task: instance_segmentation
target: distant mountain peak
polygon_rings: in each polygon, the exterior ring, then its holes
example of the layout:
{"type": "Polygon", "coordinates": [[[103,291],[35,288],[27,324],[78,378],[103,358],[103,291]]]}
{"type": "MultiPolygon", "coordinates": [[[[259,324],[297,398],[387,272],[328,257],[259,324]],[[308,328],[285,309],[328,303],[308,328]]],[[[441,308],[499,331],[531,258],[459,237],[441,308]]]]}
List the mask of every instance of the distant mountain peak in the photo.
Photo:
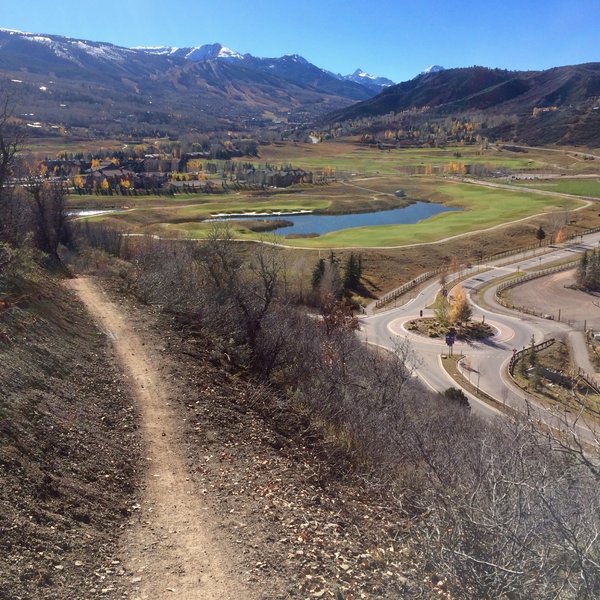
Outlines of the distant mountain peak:
{"type": "Polygon", "coordinates": [[[225,59],[243,60],[244,56],[238,52],[222,45],[219,43],[190,47],[158,46],[139,46],[132,49],[156,55],[165,55],[188,59],[194,61],[202,61],[220,58],[225,59]]]}
{"type": "Polygon", "coordinates": [[[373,76],[360,68],[357,68],[352,74],[343,76],[338,76],[342,79],[365,85],[374,89],[378,88],[380,89],[394,85],[394,82],[384,77],[373,76]]]}
{"type": "Polygon", "coordinates": [[[217,55],[218,58],[231,58],[242,59],[245,57],[238,52],[227,47],[223,46],[219,44],[220,48],[217,55]]]}
{"type": "Polygon", "coordinates": [[[375,79],[375,77],[364,71],[360,68],[357,68],[351,76],[352,77],[358,77],[370,79],[375,79]]]}
{"type": "Polygon", "coordinates": [[[446,69],[442,66],[438,65],[431,65],[420,73],[420,75],[440,72],[445,70],[446,69]]]}
{"type": "Polygon", "coordinates": [[[307,65],[311,63],[307,60],[305,58],[298,54],[292,54],[290,55],[285,55],[281,58],[285,59],[289,59],[293,61],[298,63],[307,65]]]}

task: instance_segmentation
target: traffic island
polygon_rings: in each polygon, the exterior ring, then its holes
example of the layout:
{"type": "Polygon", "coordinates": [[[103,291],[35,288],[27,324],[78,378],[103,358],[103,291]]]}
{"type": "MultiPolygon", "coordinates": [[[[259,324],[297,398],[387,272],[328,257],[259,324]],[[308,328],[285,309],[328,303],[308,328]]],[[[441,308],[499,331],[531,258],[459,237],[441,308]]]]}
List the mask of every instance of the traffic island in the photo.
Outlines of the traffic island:
{"type": "Polygon", "coordinates": [[[460,367],[460,363],[466,358],[461,354],[452,355],[442,354],[441,359],[442,366],[448,375],[456,382],[458,386],[493,408],[511,416],[516,416],[518,413],[510,407],[500,402],[482,390],[475,384],[475,380],[478,374],[475,369],[471,369],[473,384],[469,378],[464,375],[460,367]]]}
{"type": "MultiPolygon", "coordinates": [[[[494,328],[487,323],[480,321],[470,321],[466,323],[454,325],[456,341],[475,341],[493,337],[496,332],[494,328]]],[[[430,338],[438,338],[443,339],[446,335],[448,331],[448,325],[442,324],[439,320],[434,317],[424,317],[426,318],[414,319],[406,323],[406,329],[411,332],[430,338]]]]}

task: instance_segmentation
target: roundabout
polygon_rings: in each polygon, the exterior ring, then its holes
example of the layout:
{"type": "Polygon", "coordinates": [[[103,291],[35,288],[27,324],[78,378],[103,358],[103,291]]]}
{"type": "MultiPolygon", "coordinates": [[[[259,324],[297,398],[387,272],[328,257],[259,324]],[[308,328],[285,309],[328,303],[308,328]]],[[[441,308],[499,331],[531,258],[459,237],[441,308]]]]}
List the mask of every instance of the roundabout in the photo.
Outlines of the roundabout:
{"type": "MultiPolygon", "coordinates": [[[[421,333],[408,325],[422,319],[418,316],[414,315],[393,320],[387,325],[389,332],[396,336],[401,336],[418,344],[429,344],[441,346],[446,346],[445,338],[440,335],[434,337],[421,333]]],[[[459,334],[456,339],[456,343],[464,344],[471,348],[476,347],[480,344],[484,346],[495,345],[508,342],[515,337],[515,330],[506,323],[493,320],[487,320],[486,324],[492,331],[491,335],[483,336],[476,339],[461,338],[459,334]]]]}

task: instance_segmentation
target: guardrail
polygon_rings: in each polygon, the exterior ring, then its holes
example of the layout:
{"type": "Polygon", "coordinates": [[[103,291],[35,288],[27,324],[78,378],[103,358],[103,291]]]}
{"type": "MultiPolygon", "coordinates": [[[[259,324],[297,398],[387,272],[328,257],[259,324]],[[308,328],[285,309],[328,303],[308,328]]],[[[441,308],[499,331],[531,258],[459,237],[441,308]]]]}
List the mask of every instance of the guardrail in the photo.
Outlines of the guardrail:
{"type": "Polygon", "coordinates": [[[534,352],[538,352],[550,346],[555,343],[555,338],[550,338],[550,339],[518,351],[514,352],[510,360],[508,367],[509,372],[511,376],[514,376],[514,368],[518,360],[525,354],[529,352],[533,349],[534,352]]]}

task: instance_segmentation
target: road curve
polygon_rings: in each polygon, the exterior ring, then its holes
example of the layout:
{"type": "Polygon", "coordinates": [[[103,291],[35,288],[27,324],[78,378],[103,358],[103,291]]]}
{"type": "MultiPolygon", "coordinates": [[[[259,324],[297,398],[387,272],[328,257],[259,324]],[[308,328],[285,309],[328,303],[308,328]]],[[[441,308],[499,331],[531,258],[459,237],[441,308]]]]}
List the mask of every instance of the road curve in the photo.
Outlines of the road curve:
{"type": "MultiPolygon", "coordinates": [[[[507,365],[513,352],[529,345],[532,338],[537,342],[562,334],[567,334],[572,330],[567,324],[518,313],[500,306],[494,301],[495,287],[494,282],[512,272],[521,272],[542,267],[549,263],[570,258],[575,254],[597,247],[600,240],[600,232],[583,237],[580,243],[557,247],[540,256],[531,251],[513,256],[510,263],[496,261],[481,266],[485,271],[472,268],[462,273],[466,277],[461,284],[473,306],[473,320],[486,320],[502,333],[492,339],[475,342],[456,342],[453,353],[459,353],[469,357],[472,367],[472,377],[477,377],[479,388],[500,403],[520,412],[527,412],[536,420],[554,427],[559,425],[558,419],[512,382],[507,375],[507,365]]],[[[451,386],[457,386],[442,367],[440,356],[448,350],[442,340],[436,341],[411,334],[402,327],[403,323],[419,316],[422,310],[424,317],[433,316],[433,311],[427,307],[433,303],[440,284],[436,281],[423,288],[414,299],[402,306],[371,315],[361,317],[361,335],[369,343],[392,349],[399,339],[409,341],[413,355],[411,361],[417,375],[433,390],[441,392],[451,386]]],[[[474,411],[488,415],[498,413],[466,391],[474,411]]],[[[579,426],[581,436],[589,437],[587,427],[579,426]]]]}

